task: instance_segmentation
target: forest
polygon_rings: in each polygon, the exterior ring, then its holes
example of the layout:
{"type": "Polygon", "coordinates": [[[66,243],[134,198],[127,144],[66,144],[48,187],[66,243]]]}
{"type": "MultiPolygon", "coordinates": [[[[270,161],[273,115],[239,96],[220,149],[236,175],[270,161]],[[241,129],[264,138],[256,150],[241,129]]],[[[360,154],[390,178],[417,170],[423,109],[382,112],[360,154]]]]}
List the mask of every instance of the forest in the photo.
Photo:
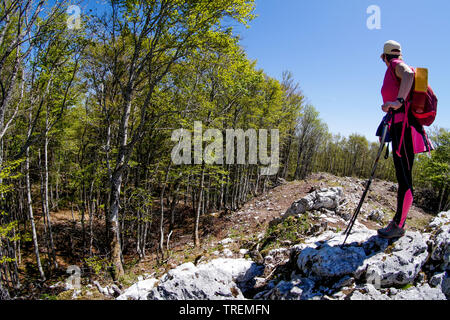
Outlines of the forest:
{"type": "MultiPolygon", "coordinates": [[[[89,267],[105,266],[112,279],[121,279],[131,261],[138,261],[152,253],[164,261],[175,228],[189,227],[194,248],[202,243],[204,221],[210,213],[235,211],[251,198],[266,192],[281,180],[300,180],[315,172],[327,172],[340,176],[368,177],[379,145],[356,133],[346,137],[330,133],[318,110],[309,104],[293,74],[287,69],[278,80],[269,76],[248,58],[234,29],[237,24],[249,27],[255,18],[255,0],[110,0],[102,10],[84,12],[75,22],[68,8],[74,3],[64,0],[5,0],[0,3],[0,288],[12,296],[22,294],[26,282],[43,283],[66,272],[67,264],[89,267]],[[195,121],[202,121],[204,129],[279,129],[280,168],[274,176],[261,175],[262,164],[207,164],[175,165],[171,158],[173,130],[183,128],[193,132],[195,121]],[[63,216],[74,224],[68,230],[61,230],[53,222],[63,216]]],[[[437,150],[417,157],[414,174],[418,202],[433,214],[450,208],[449,194],[450,132],[444,128],[430,128],[428,132],[437,150]]],[[[378,179],[396,181],[393,161],[381,161],[377,174],[378,179]]]]}

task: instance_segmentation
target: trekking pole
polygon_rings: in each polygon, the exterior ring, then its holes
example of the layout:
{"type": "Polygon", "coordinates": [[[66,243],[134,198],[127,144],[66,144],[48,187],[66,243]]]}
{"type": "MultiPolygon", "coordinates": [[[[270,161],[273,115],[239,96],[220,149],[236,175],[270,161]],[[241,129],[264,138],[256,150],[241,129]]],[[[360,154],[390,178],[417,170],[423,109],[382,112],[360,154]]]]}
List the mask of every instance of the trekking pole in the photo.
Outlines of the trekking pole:
{"type": "Polygon", "coordinates": [[[364,202],[366,196],[369,190],[376,171],[377,166],[384,147],[390,119],[391,119],[392,113],[393,112],[389,111],[388,115],[384,120],[380,147],[369,179],[366,184],[366,187],[364,191],[360,201],[344,233],[346,236],[342,245],[343,247],[351,231],[364,202]]]}

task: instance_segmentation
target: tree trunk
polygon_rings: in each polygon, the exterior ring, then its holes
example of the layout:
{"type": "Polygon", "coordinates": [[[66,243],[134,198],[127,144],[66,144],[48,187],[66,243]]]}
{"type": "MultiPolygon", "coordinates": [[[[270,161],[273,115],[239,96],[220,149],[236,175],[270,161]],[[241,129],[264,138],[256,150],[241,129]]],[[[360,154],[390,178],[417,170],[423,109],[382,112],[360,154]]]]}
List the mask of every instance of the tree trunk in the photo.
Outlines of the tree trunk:
{"type": "Polygon", "coordinates": [[[296,168],[294,176],[295,181],[300,179],[301,163],[301,159],[303,154],[303,144],[302,142],[299,146],[298,151],[297,161],[296,168]]]}
{"type": "Polygon", "coordinates": [[[165,179],[160,195],[160,235],[159,248],[163,257],[164,257],[164,195],[166,187],[168,182],[170,169],[171,169],[171,162],[170,162],[167,168],[165,179]]]}
{"type": "Polygon", "coordinates": [[[120,194],[122,179],[122,172],[116,172],[112,175],[111,182],[110,209],[109,213],[108,222],[109,232],[111,237],[110,239],[111,261],[114,267],[113,273],[113,277],[116,279],[124,275],[124,271],[121,258],[120,234],[119,221],[119,210],[120,194]]]}
{"type": "Polygon", "coordinates": [[[178,183],[172,200],[171,207],[171,212],[170,225],[170,229],[171,231],[174,227],[175,221],[175,212],[176,206],[178,203],[178,191],[179,193],[180,185],[182,183],[178,183]]]}
{"type": "Polygon", "coordinates": [[[202,167],[200,183],[198,200],[198,204],[197,208],[196,215],[194,230],[194,246],[197,247],[200,245],[199,229],[200,217],[202,205],[203,190],[204,182],[205,165],[203,161],[202,163],[202,167]]]}
{"type": "Polygon", "coordinates": [[[49,194],[48,190],[49,186],[49,180],[48,157],[48,146],[49,138],[48,140],[49,117],[49,110],[47,107],[46,120],[46,131],[44,143],[44,200],[45,212],[47,220],[49,234],[49,238],[54,268],[56,269],[58,268],[58,264],[56,259],[56,255],[54,243],[53,238],[52,227],[49,210],[49,194]]]}
{"type": "Polygon", "coordinates": [[[30,169],[30,165],[29,148],[27,148],[26,153],[26,179],[27,197],[27,201],[29,216],[32,232],[32,237],[38,270],[42,281],[45,281],[45,276],[40,259],[39,248],[35,223],[32,204],[31,187],[29,171],[30,169]]]}
{"type": "Polygon", "coordinates": [[[442,209],[443,205],[443,202],[444,196],[446,192],[446,185],[444,185],[440,198],[438,210],[438,213],[440,213],[442,209]]]}
{"type": "Polygon", "coordinates": [[[122,112],[122,116],[119,129],[119,150],[117,156],[115,169],[112,174],[110,184],[111,187],[110,194],[109,226],[111,234],[110,248],[111,252],[111,259],[114,266],[114,277],[120,277],[124,275],[124,271],[122,263],[121,251],[119,217],[120,199],[120,193],[123,176],[128,157],[131,151],[131,146],[127,145],[128,137],[128,128],[131,109],[131,84],[129,84],[125,97],[124,108],[122,112]]]}
{"type": "Polygon", "coordinates": [[[254,196],[257,196],[258,194],[258,187],[261,175],[260,176],[260,171],[258,167],[256,169],[256,176],[257,174],[255,185],[254,192],[254,196]]]}
{"type": "MultiPolygon", "coordinates": [[[[89,198],[87,203],[89,216],[89,256],[92,256],[93,252],[93,237],[94,239],[93,232],[93,218],[94,210],[91,205],[92,193],[93,193],[94,180],[92,180],[89,193],[89,198]]],[[[93,201],[92,204],[93,205],[95,205],[93,201]]]]}
{"type": "Polygon", "coordinates": [[[282,173],[281,176],[282,178],[286,179],[288,172],[289,162],[291,151],[292,139],[293,133],[294,135],[294,130],[292,130],[289,132],[287,145],[286,149],[287,149],[285,154],[286,154],[285,160],[282,173]]]}

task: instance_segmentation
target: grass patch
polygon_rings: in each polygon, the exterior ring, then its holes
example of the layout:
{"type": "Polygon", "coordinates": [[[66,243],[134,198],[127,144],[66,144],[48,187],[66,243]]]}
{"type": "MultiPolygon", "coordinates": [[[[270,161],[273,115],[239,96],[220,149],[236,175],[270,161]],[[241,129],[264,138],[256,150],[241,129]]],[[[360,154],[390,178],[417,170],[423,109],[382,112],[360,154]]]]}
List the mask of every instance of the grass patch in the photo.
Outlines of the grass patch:
{"type": "Polygon", "coordinates": [[[75,298],[73,297],[74,291],[73,289],[65,291],[64,291],[56,296],[52,296],[42,297],[47,299],[48,300],[109,300],[113,299],[110,297],[106,297],[98,292],[97,288],[93,287],[89,289],[85,287],[82,287],[78,293],[75,298]]]}
{"type": "Polygon", "coordinates": [[[228,234],[228,237],[234,240],[240,240],[245,237],[245,227],[242,225],[238,226],[237,226],[231,229],[228,234]]]}
{"type": "Polygon", "coordinates": [[[130,271],[131,272],[127,272],[117,280],[122,284],[127,287],[132,285],[133,284],[138,281],[138,275],[130,271]]]}
{"type": "Polygon", "coordinates": [[[426,228],[429,224],[431,219],[427,217],[413,217],[415,218],[408,219],[406,223],[407,226],[413,229],[420,230],[422,230],[426,228]]]}
{"type": "Polygon", "coordinates": [[[401,287],[400,286],[400,290],[406,290],[413,287],[414,285],[410,283],[409,283],[405,285],[401,287]]]}
{"type": "Polygon", "coordinates": [[[327,181],[327,186],[328,188],[335,187],[339,187],[343,188],[346,187],[339,182],[337,181],[329,181],[328,183],[327,181]]]}
{"type": "Polygon", "coordinates": [[[262,244],[260,250],[262,255],[266,254],[270,250],[282,247],[282,243],[285,241],[289,241],[293,244],[297,244],[302,242],[310,228],[311,225],[309,217],[306,215],[299,216],[291,216],[281,221],[277,224],[273,225],[268,228],[264,237],[261,241],[262,244]]]}
{"type": "Polygon", "coordinates": [[[46,294],[42,294],[40,298],[40,300],[58,300],[58,297],[55,295],[46,294]]]}

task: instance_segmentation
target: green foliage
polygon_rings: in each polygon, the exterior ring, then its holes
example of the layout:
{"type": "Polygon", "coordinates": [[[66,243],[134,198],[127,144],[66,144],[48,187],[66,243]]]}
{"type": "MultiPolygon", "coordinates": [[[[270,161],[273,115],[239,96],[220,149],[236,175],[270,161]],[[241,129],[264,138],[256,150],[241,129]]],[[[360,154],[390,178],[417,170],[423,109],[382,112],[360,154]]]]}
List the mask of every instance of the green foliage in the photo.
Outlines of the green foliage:
{"type": "Polygon", "coordinates": [[[415,284],[408,283],[400,287],[400,290],[407,290],[415,286],[413,285],[415,284]]]}
{"type": "Polygon", "coordinates": [[[450,181],[450,131],[441,128],[437,133],[437,135],[432,138],[435,142],[437,148],[432,153],[431,158],[426,154],[419,157],[417,175],[419,183],[425,184],[429,183],[438,190],[449,185],[450,181]]]}
{"type": "MultiPolygon", "coordinates": [[[[23,238],[25,240],[29,240],[29,234],[21,235],[18,229],[19,221],[17,220],[11,220],[8,213],[4,210],[0,210],[0,248],[4,242],[13,242],[23,238]]],[[[3,166],[0,171],[0,193],[1,197],[0,200],[4,200],[6,198],[7,194],[13,191],[13,185],[6,182],[9,180],[15,180],[21,177],[21,174],[14,172],[20,165],[23,160],[17,160],[3,163],[3,166]]],[[[0,256],[0,264],[9,263],[16,261],[16,259],[11,257],[5,256],[0,256]]]]}
{"type": "Polygon", "coordinates": [[[14,241],[20,238],[19,237],[18,235],[12,236],[11,234],[18,226],[18,221],[13,221],[1,226],[0,227],[0,239],[9,239],[10,241],[14,241]]]}
{"type": "Polygon", "coordinates": [[[430,189],[434,192],[435,196],[434,202],[439,204],[433,206],[437,212],[448,209],[450,205],[449,201],[450,181],[450,131],[442,128],[431,133],[430,138],[433,141],[436,148],[431,154],[421,154],[418,158],[415,170],[414,171],[418,186],[430,189]]]}
{"type": "Polygon", "coordinates": [[[41,295],[40,299],[43,300],[58,300],[58,297],[55,295],[53,295],[45,293],[41,295]]]}
{"type": "MultiPolygon", "coordinates": [[[[9,180],[14,180],[18,179],[23,175],[19,172],[15,172],[15,171],[21,164],[24,160],[25,159],[21,159],[19,160],[6,162],[2,164],[2,166],[0,170],[0,181],[3,181],[0,185],[0,195],[3,199],[6,195],[6,194],[12,191],[13,185],[11,184],[7,184],[6,181],[9,180]]],[[[0,214],[4,214],[3,212],[0,214]]]]}
{"type": "Polygon", "coordinates": [[[85,262],[88,267],[97,275],[103,275],[107,273],[111,267],[112,266],[109,260],[108,259],[95,256],[87,258],[85,258],[85,262]]]}
{"type": "Polygon", "coordinates": [[[2,264],[15,262],[16,260],[16,258],[12,258],[5,256],[0,256],[0,265],[2,264]]]}
{"type": "MultiPolygon", "coordinates": [[[[352,134],[348,137],[343,137],[340,135],[332,135],[327,133],[322,141],[322,144],[318,146],[318,152],[317,156],[313,161],[313,171],[318,172],[327,172],[339,176],[352,176],[366,179],[370,175],[380,144],[375,142],[371,143],[364,136],[357,134],[352,134]]],[[[395,181],[396,177],[392,156],[387,160],[382,157],[378,164],[378,168],[376,172],[376,178],[391,181],[395,181]]]]}
{"type": "Polygon", "coordinates": [[[293,244],[297,244],[301,242],[305,237],[311,226],[311,221],[307,215],[302,215],[298,216],[291,216],[287,218],[276,224],[269,226],[264,237],[261,241],[262,245],[260,249],[261,253],[266,253],[272,249],[282,246],[283,241],[289,241],[293,244]]]}

